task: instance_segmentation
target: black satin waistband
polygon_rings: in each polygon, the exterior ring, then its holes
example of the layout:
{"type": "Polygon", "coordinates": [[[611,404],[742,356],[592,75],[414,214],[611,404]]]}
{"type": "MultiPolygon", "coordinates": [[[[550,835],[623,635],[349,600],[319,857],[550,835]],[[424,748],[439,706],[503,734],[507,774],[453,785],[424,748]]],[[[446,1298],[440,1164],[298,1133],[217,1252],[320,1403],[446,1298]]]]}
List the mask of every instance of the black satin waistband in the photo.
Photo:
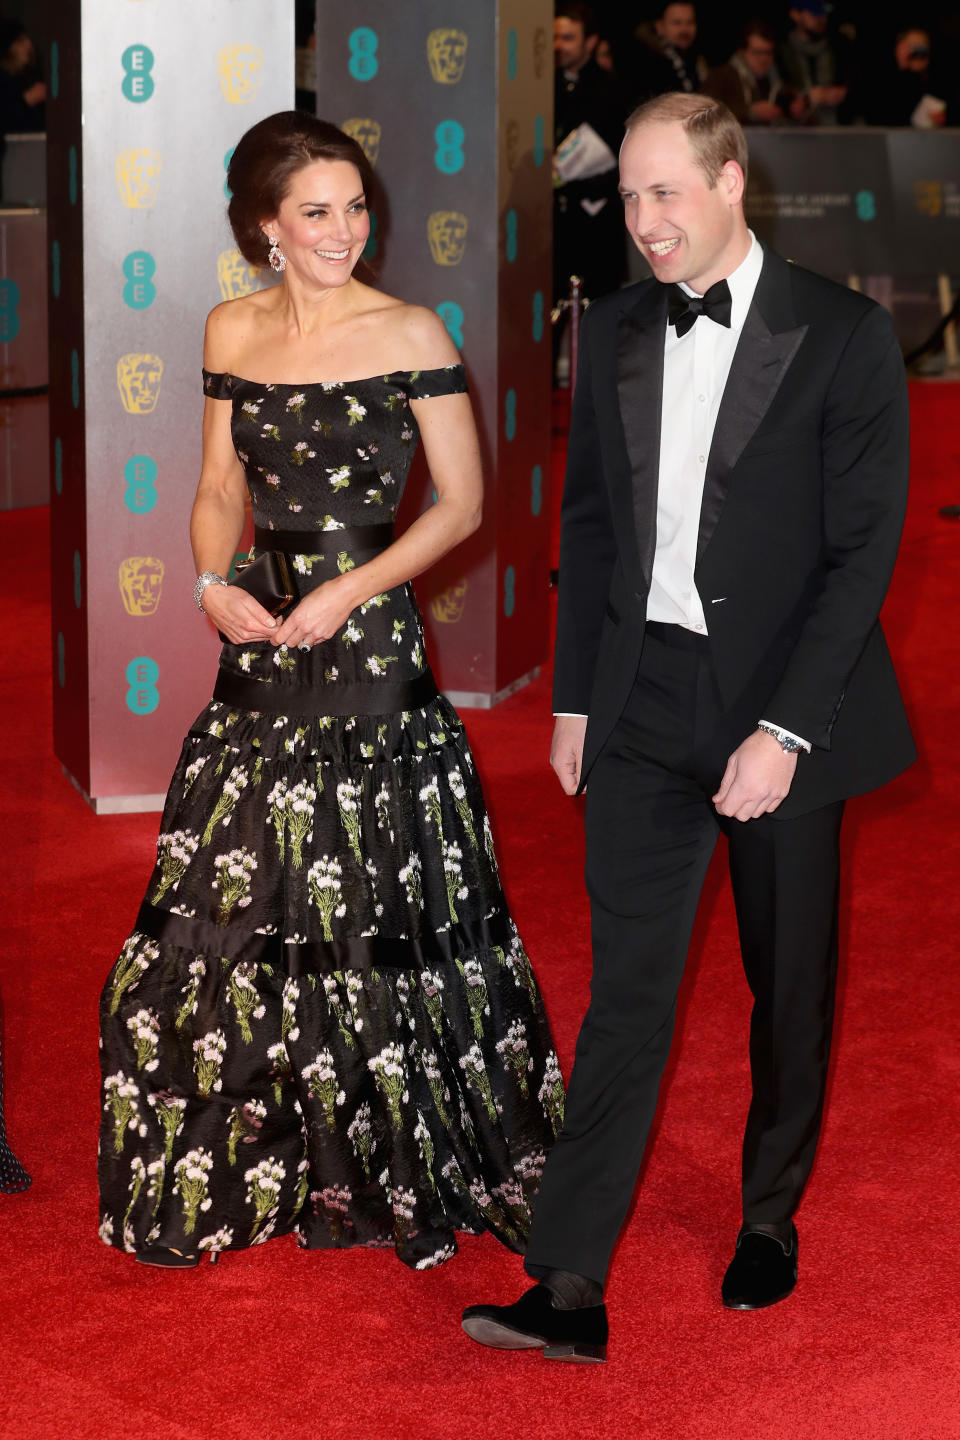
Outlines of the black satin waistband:
{"type": "Polygon", "coordinates": [[[391,522],[372,525],[347,527],[342,529],[319,531],[295,530],[274,530],[259,526],[255,527],[254,544],[257,549],[277,550],[295,554],[310,554],[321,553],[320,546],[334,546],[338,549],[384,549],[392,542],[394,535],[391,522]]]}
{"type": "Polygon", "coordinates": [[[436,698],[439,693],[432,671],[427,670],[409,681],[392,682],[388,681],[354,684],[338,682],[315,688],[302,687],[274,682],[262,682],[220,669],[212,698],[223,703],[264,714],[294,716],[330,716],[383,715],[420,709],[436,698]]]}
{"type": "Polygon", "coordinates": [[[325,974],[346,970],[398,969],[421,970],[441,964],[451,965],[459,958],[484,950],[508,950],[514,937],[504,911],[476,922],[459,922],[443,932],[428,931],[405,938],[377,935],[347,938],[334,941],[285,942],[280,935],[266,935],[242,931],[233,923],[222,927],[213,922],[174,914],[145,902],[140,906],[135,929],[155,941],[173,945],[201,955],[223,958],[236,963],[282,964],[284,972],[294,978],[312,973],[325,974]]]}

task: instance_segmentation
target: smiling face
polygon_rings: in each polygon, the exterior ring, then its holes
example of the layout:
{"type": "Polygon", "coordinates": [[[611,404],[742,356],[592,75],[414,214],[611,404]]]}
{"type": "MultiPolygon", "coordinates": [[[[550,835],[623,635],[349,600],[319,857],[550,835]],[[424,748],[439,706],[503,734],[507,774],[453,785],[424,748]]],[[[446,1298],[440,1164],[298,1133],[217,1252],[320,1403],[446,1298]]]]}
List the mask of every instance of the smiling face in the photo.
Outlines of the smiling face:
{"type": "Polygon", "coordinates": [[[743,173],[736,161],[726,161],[712,189],[705,171],[697,162],[681,122],[639,124],[627,134],[620,152],[620,188],[628,231],[658,280],[664,283],[683,281],[699,294],[734,271],[747,254],[750,242],[742,207],[743,173]]]}
{"type": "Polygon", "coordinates": [[[554,58],[556,68],[571,71],[577,71],[585,65],[594,51],[597,41],[597,35],[586,36],[583,22],[561,15],[554,20],[554,58]]]}
{"type": "Polygon", "coordinates": [[[361,177],[355,166],[348,161],[316,160],[295,172],[276,216],[260,222],[264,233],[277,239],[292,271],[301,278],[328,287],[342,286],[348,281],[367,243],[370,226],[361,177]]]}

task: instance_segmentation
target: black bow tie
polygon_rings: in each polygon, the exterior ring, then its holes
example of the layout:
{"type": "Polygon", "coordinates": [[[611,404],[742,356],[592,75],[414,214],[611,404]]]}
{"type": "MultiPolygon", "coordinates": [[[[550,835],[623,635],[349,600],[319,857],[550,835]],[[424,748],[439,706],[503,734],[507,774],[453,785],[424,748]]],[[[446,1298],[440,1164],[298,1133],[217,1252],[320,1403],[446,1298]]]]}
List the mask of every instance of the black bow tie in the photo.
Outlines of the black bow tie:
{"type": "Polygon", "coordinates": [[[731,323],[731,296],[726,279],[713,284],[702,297],[688,295],[678,284],[670,284],[667,288],[668,313],[669,323],[675,326],[679,338],[685,335],[693,326],[698,316],[704,315],[728,329],[731,323]]]}

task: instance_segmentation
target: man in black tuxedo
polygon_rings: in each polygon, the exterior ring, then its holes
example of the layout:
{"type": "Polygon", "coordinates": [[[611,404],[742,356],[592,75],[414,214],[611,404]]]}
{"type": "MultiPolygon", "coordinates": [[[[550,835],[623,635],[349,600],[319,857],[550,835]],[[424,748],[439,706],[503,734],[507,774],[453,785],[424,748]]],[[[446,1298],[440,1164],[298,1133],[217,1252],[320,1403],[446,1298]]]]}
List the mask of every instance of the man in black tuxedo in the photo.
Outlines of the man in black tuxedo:
{"type": "Polygon", "coordinates": [[[564,493],[551,762],[568,794],[586,788],[586,864],[594,958],[590,1006],[579,1036],[562,1132],[546,1164],[525,1265],[540,1282],[512,1306],[471,1306],[463,1326],[476,1341],[501,1348],[542,1348],[549,1358],[605,1359],[607,1323],[602,1291],[611,1252],[631,1200],[671,1040],[676,998],[699,897],[719,829],[727,835],[743,962],[754,1000],[749,1041],[753,1094],[742,1148],[743,1224],[721,1293],[728,1309],[757,1309],[787,1297],[798,1276],[795,1214],[813,1159],[823,1110],[836,974],[839,831],[845,798],[881,785],[912,762],[915,752],[878,617],[894,563],[905,507],[908,464],[907,396],[902,362],[889,315],[870,300],[763,251],[746,225],[742,206],[747,155],[743,133],[727,108],[705,97],[673,94],[650,101],[631,117],[619,160],[626,225],[655,276],[592,305],[584,321],[564,493]]]}

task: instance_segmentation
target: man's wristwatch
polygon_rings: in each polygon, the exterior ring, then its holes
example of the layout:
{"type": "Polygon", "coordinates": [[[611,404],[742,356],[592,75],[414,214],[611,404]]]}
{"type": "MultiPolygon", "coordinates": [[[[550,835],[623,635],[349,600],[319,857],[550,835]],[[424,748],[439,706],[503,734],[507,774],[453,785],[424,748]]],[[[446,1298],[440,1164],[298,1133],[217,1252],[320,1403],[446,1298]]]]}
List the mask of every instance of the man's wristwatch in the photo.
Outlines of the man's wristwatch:
{"type": "Polygon", "coordinates": [[[218,573],[209,570],[201,573],[197,579],[194,590],[194,597],[199,610],[205,614],[202,598],[207,587],[212,584],[227,585],[228,581],[218,573]]]}
{"type": "Polygon", "coordinates": [[[795,737],[769,723],[760,721],[757,726],[759,730],[771,735],[778,741],[784,753],[796,753],[805,748],[795,737]]]}

